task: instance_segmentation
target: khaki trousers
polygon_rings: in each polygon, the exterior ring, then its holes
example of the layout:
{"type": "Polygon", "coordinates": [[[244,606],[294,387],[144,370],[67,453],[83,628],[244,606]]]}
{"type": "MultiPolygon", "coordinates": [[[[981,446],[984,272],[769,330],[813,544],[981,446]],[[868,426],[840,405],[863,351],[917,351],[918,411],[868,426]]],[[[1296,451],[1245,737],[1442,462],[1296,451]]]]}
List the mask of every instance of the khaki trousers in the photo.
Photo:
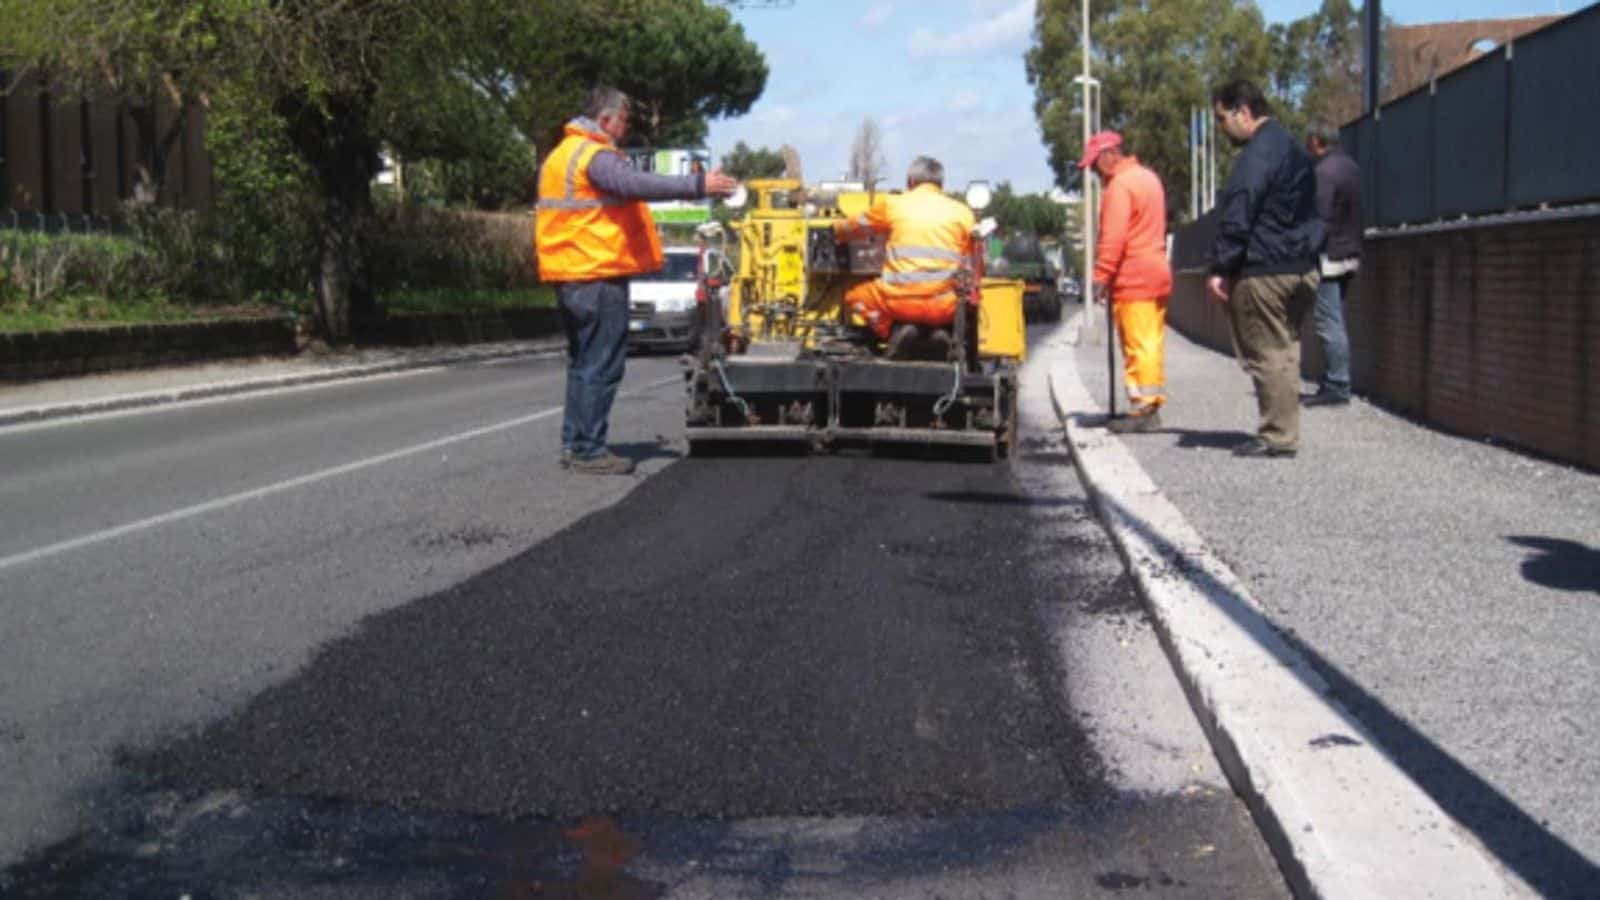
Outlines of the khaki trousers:
{"type": "Polygon", "coordinates": [[[1308,312],[1314,307],[1319,276],[1315,269],[1303,274],[1279,274],[1242,277],[1235,283],[1227,305],[1236,357],[1255,383],[1260,417],[1258,435],[1275,449],[1297,449],[1299,434],[1300,398],[1300,330],[1308,312]]]}

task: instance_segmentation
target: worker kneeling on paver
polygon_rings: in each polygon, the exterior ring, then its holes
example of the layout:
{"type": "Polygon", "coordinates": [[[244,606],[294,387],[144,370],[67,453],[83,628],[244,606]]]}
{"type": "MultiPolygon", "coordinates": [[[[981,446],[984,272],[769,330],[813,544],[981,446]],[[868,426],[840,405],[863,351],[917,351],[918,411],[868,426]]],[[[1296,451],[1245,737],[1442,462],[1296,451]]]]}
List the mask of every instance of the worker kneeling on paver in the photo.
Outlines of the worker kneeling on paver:
{"type": "Polygon", "coordinates": [[[1158,176],[1123,149],[1121,136],[1114,132],[1100,132],[1089,138],[1079,169],[1093,168],[1104,184],[1093,281],[1097,301],[1111,303],[1120,336],[1125,365],[1125,381],[1132,409],[1127,416],[1110,421],[1108,429],[1118,433],[1149,431],[1160,427],[1159,410],[1167,398],[1164,385],[1164,333],[1168,299],[1172,289],[1172,277],[1166,251],[1166,213],[1164,189],[1158,176]]]}
{"type": "Polygon", "coordinates": [[[882,277],[853,287],[845,296],[845,304],[866,320],[876,337],[887,340],[886,354],[892,358],[906,358],[921,344],[923,353],[942,359],[949,354],[951,328],[958,305],[956,277],[971,248],[974,215],[968,206],[943,193],[944,167],[936,160],[922,155],[910,164],[906,193],[879,195],[868,211],[834,226],[839,240],[854,240],[875,232],[887,234],[882,277]]]}

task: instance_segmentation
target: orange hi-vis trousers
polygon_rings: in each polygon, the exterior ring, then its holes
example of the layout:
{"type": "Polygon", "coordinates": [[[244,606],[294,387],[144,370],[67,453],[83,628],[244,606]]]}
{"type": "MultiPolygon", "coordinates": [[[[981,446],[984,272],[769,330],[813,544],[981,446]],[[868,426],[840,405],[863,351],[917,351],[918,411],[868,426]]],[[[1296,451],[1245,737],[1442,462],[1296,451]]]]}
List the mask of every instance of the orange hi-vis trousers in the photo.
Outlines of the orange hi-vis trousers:
{"type": "Polygon", "coordinates": [[[1119,333],[1125,365],[1125,382],[1134,414],[1152,413],[1165,402],[1164,375],[1164,333],[1167,308],[1167,297],[1153,299],[1113,300],[1113,312],[1119,333]]]}
{"type": "Polygon", "coordinates": [[[883,340],[889,336],[893,325],[899,323],[911,323],[935,328],[948,327],[953,323],[957,304],[955,292],[947,290],[933,295],[910,295],[895,292],[875,278],[857,285],[846,293],[844,299],[846,306],[865,319],[876,336],[883,340]]]}

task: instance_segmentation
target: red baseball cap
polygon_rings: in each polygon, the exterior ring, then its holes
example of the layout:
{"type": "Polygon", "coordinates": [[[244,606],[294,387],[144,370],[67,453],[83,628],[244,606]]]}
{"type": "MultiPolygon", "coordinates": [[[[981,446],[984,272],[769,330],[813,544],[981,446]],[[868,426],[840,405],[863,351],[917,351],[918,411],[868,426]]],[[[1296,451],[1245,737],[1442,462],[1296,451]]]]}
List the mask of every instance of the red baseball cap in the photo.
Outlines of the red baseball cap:
{"type": "Polygon", "coordinates": [[[1083,158],[1076,164],[1079,169],[1088,169],[1104,150],[1122,146],[1122,137],[1118,133],[1110,131],[1102,131],[1091,136],[1086,143],[1083,158]]]}

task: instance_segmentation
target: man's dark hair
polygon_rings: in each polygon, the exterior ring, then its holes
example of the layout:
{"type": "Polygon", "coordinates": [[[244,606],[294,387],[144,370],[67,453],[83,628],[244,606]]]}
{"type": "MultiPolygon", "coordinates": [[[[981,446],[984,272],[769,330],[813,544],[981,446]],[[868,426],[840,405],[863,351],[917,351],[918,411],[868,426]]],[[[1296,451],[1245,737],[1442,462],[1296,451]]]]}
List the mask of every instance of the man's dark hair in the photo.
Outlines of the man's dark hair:
{"type": "Polygon", "coordinates": [[[1341,146],[1341,137],[1338,129],[1326,121],[1318,120],[1310,124],[1307,129],[1307,135],[1318,142],[1324,149],[1332,150],[1341,146]]]}
{"type": "Polygon", "coordinates": [[[618,89],[608,86],[597,86],[591,92],[585,110],[585,116],[596,121],[602,114],[625,111],[629,108],[630,101],[627,95],[618,89]]]}
{"type": "Polygon", "coordinates": [[[1235,79],[1216,88],[1212,93],[1212,102],[1228,110],[1236,110],[1242,108],[1247,108],[1256,119],[1271,115],[1271,107],[1264,94],[1253,82],[1243,79],[1235,79]]]}

